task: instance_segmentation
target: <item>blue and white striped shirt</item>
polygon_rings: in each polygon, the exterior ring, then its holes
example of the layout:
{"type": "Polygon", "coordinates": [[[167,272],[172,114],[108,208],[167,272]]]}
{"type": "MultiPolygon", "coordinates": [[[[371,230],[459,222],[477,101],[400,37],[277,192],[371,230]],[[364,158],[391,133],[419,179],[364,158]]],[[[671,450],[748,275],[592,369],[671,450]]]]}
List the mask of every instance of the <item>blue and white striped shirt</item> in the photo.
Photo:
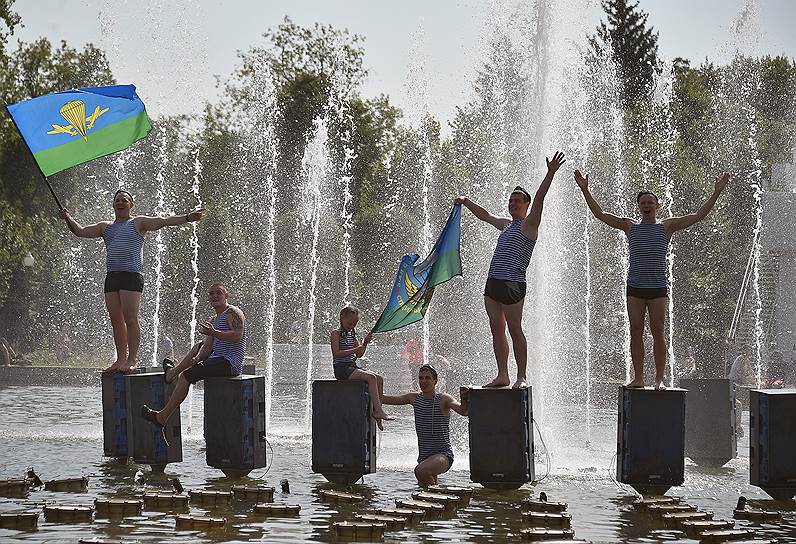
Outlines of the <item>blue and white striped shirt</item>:
{"type": "MultiPolygon", "coordinates": [[[[230,363],[234,375],[241,375],[246,346],[246,334],[244,326],[240,340],[233,342],[220,339],[216,337],[213,342],[213,350],[210,357],[223,357],[230,363]]],[[[213,318],[211,322],[214,328],[220,331],[227,331],[232,330],[228,322],[228,315],[232,307],[230,306],[220,314],[213,318]]]]}
{"type": "Polygon", "coordinates": [[[488,274],[488,278],[526,283],[526,273],[536,241],[528,239],[522,231],[522,220],[516,219],[506,226],[500,234],[490,266],[488,274]]]}
{"type": "Polygon", "coordinates": [[[413,404],[416,432],[418,440],[418,447],[419,453],[417,461],[419,463],[436,454],[443,454],[453,459],[453,454],[449,436],[449,427],[450,415],[444,416],[441,411],[441,394],[437,393],[432,399],[426,398],[422,393],[418,393],[413,404]]]}
{"type": "MultiPolygon", "coordinates": [[[[348,331],[339,330],[338,350],[350,350],[355,348],[355,333],[353,329],[348,331]]],[[[354,363],[355,359],[354,355],[352,353],[351,355],[338,357],[333,357],[333,364],[342,364],[349,365],[354,363]]]]}
{"type": "Polygon", "coordinates": [[[631,233],[629,241],[629,251],[630,263],[627,280],[627,285],[634,288],[653,289],[668,288],[666,258],[668,246],[663,223],[634,223],[631,227],[631,233]]]}
{"type": "Polygon", "coordinates": [[[107,272],[132,272],[143,273],[143,249],[144,237],[135,229],[134,220],[131,218],[123,222],[114,222],[106,226],[103,233],[103,238],[106,246],[107,256],[107,272]]]}

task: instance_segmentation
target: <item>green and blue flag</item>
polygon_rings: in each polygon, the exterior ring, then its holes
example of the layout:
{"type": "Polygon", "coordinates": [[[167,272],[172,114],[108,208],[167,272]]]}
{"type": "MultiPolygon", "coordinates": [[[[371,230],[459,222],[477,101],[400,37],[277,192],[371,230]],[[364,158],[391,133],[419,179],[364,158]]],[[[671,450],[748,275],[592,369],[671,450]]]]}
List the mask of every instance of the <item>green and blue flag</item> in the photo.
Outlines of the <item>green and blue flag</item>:
{"type": "Polygon", "coordinates": [[[460,253],[461,223],[461,206],[455,203],[444,228],[428,257],[418,264],[419,254],[403,255],[388,303],[373,328],[373,332],[384,332],[397,329],[423,319],[436,286],[462,274],[462,267],[460,253]]]}
{"type": "Polygon", "coordinates": [[[143,103],[137,95],[133,84],[101,87],[88,87],[41,96],[12,105],[7,105],[7,109],[45,178],[66,169],[127,148],[133,143],[147,136],[152,128],[143,103]]]}

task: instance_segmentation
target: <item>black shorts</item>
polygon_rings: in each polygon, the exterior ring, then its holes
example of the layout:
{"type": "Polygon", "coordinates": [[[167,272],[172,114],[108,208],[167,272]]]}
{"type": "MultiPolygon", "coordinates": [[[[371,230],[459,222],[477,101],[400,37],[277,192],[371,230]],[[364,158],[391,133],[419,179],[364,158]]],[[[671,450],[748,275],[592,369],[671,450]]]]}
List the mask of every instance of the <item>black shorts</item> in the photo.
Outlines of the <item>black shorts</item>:
{"type": "Polygon", "coordinates": [[[333,365],[334,375],[337,380],[345,380],[349,379],[354,370],[356,370],[359,368],[353,363],[335,363],[333,365]]]}
{"type": "Polygon", "coordinates": [[[666,287],[662,288],[639,288],[627,286],[626,291],[626,295],[631,297],[650,300],[650,299],[663,298],[668,297],[668,290],[666,287]]]}
{"type": "Polygon", "coordinates": [[[114,272],[107,272],[104,284],[104,293],[117,292],[122,290],[142,292],[144,287],[144,279],[142,274],[136,272],[116,271],[114,272]]]}
{"type": "Polygon", "coordinates": [[[232,366],[226,358],[222,357],[212,357],[197,363],[182,373],[184,377],[191,385],[207,378],[225,377],[229,377],[233,376],[232,366]]]}
{"type": "Polygon", "coordinates": [[[523,300],[526,294],[526,288],[527,284],[523,282],[510,281],[493,278],[488,278],[485,287],[484,296],[488,297],[504,305],[511,305],[523,300]]]}

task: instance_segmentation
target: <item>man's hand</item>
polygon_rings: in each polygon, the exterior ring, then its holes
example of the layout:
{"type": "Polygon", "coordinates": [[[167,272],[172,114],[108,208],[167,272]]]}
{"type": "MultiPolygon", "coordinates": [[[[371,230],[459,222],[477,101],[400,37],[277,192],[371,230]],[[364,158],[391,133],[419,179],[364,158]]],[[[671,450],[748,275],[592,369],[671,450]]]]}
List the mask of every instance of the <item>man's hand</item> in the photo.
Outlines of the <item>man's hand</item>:
{"type": "Polygon", "coordinates": [[[364,337],[363,342],[364,345],[367,345],[372,341],[373,337],[373,332],[371,331],[364,337]]]}
{"type": "Polygon", "coordinates": [[[215,337],[218,332],[221,331],[216,330],[210,322],[206,322],[199,325],[199,329],[200,333],[207,336],[211,336],[215,337]]]}
{"type": "Polygon", "coordinates": [[[201,208],[186,214],[186,222],[193,222],[201,220],[206,210],[205,208],[201,208]]]}
{"type": "Polygon", "coordinates": [[[584,191],[588,188],[589,178],[588,174],[584,177],[580,170],[575,170],[574,176],[576,183],[581,190],[584,191]]]}
{"type": "Polygon", "coordinates": [[[459,205],[463,205],[466,199],[466,197],[462,196],[458,196],[454,199],[454,203],[459,205]]]}
{"type": "Polygon", "coordinates": [[[721,176],[716,178],[715,186],[715,190],[718,194],[723,191],[728,183],[730,176],[729,172],[724,172],[721,176]]]}
{"type": "Polygon", "coordinates": [[[71,217],[71,215],[67,208],[61,208],[59,211],[59,216],[65,220],[71,217]]]}
{"type": "Polygon", "coordinates": [[[547,167],[549,173],[555,173],[565,161],[563,152],[555,152],[552,160],[546,158],[547,167]]]}
{"type": "Polygon", "coordinates": [[[469,397],[470,388],[465,386],[461,386],[463,387],[460,387],[460,397],[462,404],[466,403],[469,397]]]}

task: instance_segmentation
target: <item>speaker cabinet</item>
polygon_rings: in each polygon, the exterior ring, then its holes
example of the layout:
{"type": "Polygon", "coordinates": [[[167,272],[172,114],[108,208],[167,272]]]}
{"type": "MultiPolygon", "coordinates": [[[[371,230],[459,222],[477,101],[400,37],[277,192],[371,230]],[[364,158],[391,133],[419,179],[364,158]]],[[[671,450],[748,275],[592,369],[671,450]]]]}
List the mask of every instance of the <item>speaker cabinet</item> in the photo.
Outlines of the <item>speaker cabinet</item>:
{"type": "Polygon", "coordinates": [[[144,419],[141,415],[141,406],[145,404],[156,411],[162,409],[173,389],[173,385],[166,386],[162,372],[152,372],[126,375],[128,440],[128,454],[137,463],[150,465],[153,471],[162,472],[167,464],[182,461],[181,427],[179,407],[174,411],[162,432],[157,426],[144,419]],[[168,446],[164,440],[164,433],[167,438],[168,446]]]}
{"type": "Polygon", "coordinates": [[[685,433],[685,455],[698,464],[719,467],[736,457],[737,452],[736,431],[736,397],[734,383],[728,379],[680,379],[680,387],[688,391],[688,401],[686,405],[685,433]]]}
{"type": "Polygon", "coordinates": [[[312,385],[312,472],[322,474],[328,481],[340,483],[353,483],[360,479],[363,475],[376,472],[376,429],[375,420],[370,417],[368,387],[366,382],[347,380],[315,380],[312,385]]]}
{"type": "Polygon", "coordinates": [[[469,442],[470,450],[470,479],[488,488],[501,489],[515,489],[534,479],[534,455],[533,436],[532,387],[522,389],[494,388],[473,388],[469,390],[468,409],[469,442]]]}
{"type": "Polygon", "coordinates": [[[761,488],[773,498],[779,500],[792,499],[796,494],[796,389],[750,390],[750,483],[761,488]]]}
{"type": "Polygon", "coordinates": [[[672,486],[680,486],[684,481],[684,465],[686,390],[677,388],[662,390],[646,389],[635,389],[620,387],[619,393],[616,472],[618,481],[628,484],[643,495],[652,493],[662,494],[672,486]]]}
{"type": "Polygon", "coordinates": [[[101,377],[103,421],[103,448],[104,456],[126,461],[128,454],[128,422],[127,399],[127,388],[126,375],[122,373],[114,373],[102,372],[101,377]]]}
{"type": "Polygon", "coordinates": [[[221,469],[228,477],[243,477],[254,469],[266,466],[265,390],[265,376],[240,375],[235,377],[213,378],[204,380],[204,435],[206,443],[206,461],[209,466],[221,469]]]}

